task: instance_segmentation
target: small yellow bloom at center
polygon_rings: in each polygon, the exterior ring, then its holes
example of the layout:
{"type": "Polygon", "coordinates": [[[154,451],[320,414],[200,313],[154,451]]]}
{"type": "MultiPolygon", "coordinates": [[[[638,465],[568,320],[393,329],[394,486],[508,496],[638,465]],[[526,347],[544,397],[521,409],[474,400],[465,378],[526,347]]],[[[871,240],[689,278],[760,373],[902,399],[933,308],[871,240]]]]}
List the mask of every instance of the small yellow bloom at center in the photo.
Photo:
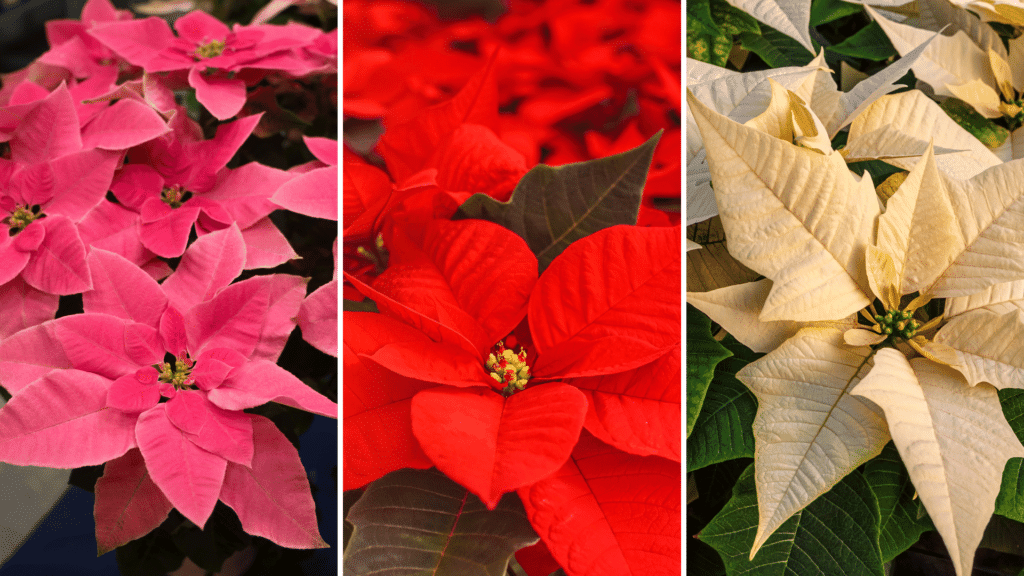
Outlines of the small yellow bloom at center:
{"type": "Polygon", "coordinates": [[[504,347],[504,342],[500,341],[496,347],[496,353],[489,354],[486,364],[490,376],[498,383],[506,385],[506,391],[511,392],[524,389],[531,376],[529,367],[526,362],[527,353],[525,348],[518,353],[504,347]]]}
{"type": "Polygon", "coordinates": [[[198,46],[193,54],[201,59],[212,58],[221,55],[225,47],[224,41],[218,40],[214,40],[206,44],[198,46]]]}

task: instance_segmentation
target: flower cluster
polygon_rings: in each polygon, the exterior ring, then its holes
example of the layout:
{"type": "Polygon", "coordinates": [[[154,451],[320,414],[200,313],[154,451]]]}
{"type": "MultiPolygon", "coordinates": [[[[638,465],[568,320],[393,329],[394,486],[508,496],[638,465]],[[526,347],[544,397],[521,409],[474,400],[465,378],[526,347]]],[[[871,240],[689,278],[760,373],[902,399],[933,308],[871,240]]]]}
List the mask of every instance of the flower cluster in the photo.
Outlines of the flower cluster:
{"type": "MultiPolygon", "coordinates": [[[[0,462],[67,468],[106,464],[96,487],[96,536],[101,554],[145,535],[162,524],[173,508],[201,529],[219,500],[234,510],[244,531],[292,548],[323,548],[310,489],[298,452],[274,421],[251,410],[270,401],[336,419],[337,404],[277,363],[297,323],[312,316],[331,322],[337,315],[336,293],[322,288],[306,298],[308,279],[297,273],[294,233],[282,232],[270,217],[301,218],[283,210],[336,221],[336,140],[320,135],[303,137],[313,160],[284,170],[254,161],[260,147],[249,138],[263,122],[273,125],[275,110],[238,116],[264,92],[291,83],[329,87],[337,82],[337,34],[297,23],[228,26],[202,11],[192,11],[169,24],[159,17],[139,19],[103,0],[87,1],[80,21],[52,21],[46,26],[50,49],[24,70],[4,76],[0,96],[0,276],[0,385],[11,397],[0,411],[0,462]]],[[[315,347],[336,356],[336,338],[323,329],[302,333],[315,347]]],[[[301,143],[298,135],[284,133],[282,142],[301,143]]]]}

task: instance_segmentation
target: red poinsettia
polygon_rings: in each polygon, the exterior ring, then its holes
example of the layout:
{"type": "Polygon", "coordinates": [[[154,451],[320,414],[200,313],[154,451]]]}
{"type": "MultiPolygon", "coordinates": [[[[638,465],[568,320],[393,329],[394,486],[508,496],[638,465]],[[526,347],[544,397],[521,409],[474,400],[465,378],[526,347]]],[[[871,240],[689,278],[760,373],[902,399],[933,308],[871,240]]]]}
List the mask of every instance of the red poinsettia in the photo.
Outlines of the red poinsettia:
{"type": "MultiPolygon", "coordinates": [[[[598,449],[619,454],[609,471],[631,486],[630,452],[659,455],[679,462],[680,400],[678,372],[680,332],[680,229],[613,226],[573,243],[537,278],[537,260],[520,237],[495,224],[478,220],[434,221],[425,226],[422,240],[409,238],[398,225],[386,242],[392,256],[388,269],[368,286],[349,274],[348,279],[377,304],[382,314],[346,312],[344,322],[346,489],[358,487],[396,468],[436,466],[493,508],[503,494],[516,489],[529,493],[553,479],[572,458],[584,426],[615,447],[598,449]]],[[[678,487],[678,465],[665,461],[658,474],[675,474],[674,486],[678,487]]],[[[534,525],[553,522],[538,505],[534,525]]],[[[562,553],[576,545],[554,538],[562,553]]]]}

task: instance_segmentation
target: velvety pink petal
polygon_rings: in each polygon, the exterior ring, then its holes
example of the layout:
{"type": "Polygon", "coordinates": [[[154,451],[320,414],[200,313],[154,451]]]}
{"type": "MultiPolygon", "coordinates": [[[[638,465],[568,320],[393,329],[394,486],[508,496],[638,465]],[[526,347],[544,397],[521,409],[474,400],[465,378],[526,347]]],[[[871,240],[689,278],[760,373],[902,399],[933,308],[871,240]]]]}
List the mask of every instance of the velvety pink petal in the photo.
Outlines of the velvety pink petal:
{"type": "Polygon", "coordinates": [[[681,375],[682,363],[680,347],[676,347],[666,355],[651,363],[626,372],[602,376],[572,379],[569,383],[582,391],[588,398],[588,413],[584,424],[587,430],[606,443],[626,452],[640,456],[655,455],[681,463],[681,375]]]}
{"type": "Polygon", "coordinates": [[[362,357],[384,367],[400,375],[425,381],[460,387],[473,386],[493,386],[497,384],[484,370],[484,366],[477,357],[447,343],[421,342],[395,342],[383,346],[371,355],[362,357]]]}
{"type": "Polygon", "coordinates": [[[44,322],[39,325],[22,330],[7,338],[0,340],[0,383],[10,394],[16,394],[32,382],[54,369],[64,370],[72,367],[71,361],[65,353],[55,333],[55,326],[61,319],[44,322]]]}
{"type": "Polygon", "coordinates": [[[345,439],[343,488],[347,490],[358,488],[392,471],[404,468],[426,469],[433,465],[424,453],[412,432],[410,410],[411,398],[421,390],[436,387],[432,384],[400,376],[360,356],[373,353],[399,335],[423,341],[426,337],[414,329],[380,314],[345,312],[343,367],[344,408],[343,435],[345,439]],[[379,434],[379,430],[388,430],[387,435],[379,434]]]}
{"type": "Polygon", "coordinates": [[[224,410],[208,401],[205,392],[194,390],[183,390],[166,403],[167,418],[194,443],[198,446],[229,461],[247,466],[251,465],[253,450],[253,436],[251,422],[247,414],[224,410]]]}
{"type": "Polygon", "coordinates": [[[161,191],[164,185],[164,179],[157,170],[150,166],[138,164],[128,164],[119,171],[110,187],[115,196],[122,205],[137,212],[141,212],[143,204],[148,200],[152,198],[159,200],[161,191]]]}
{"type": "Polygon", "coordinates": [[[160,321],[159,330],[164,348],[175,356],[184,356],[183,352],[188,349],[186,325],[184,317],[175,307],[168,306],[163,313],[160,321]]]}
{"type": "Polygon", "coordinates": [[[140,217],[137,213],[109,201],[103,200],[80,221],[78,226],[83,242],[88,246],[105,250],[118,254],[139,267],[152,260],[155,255],[142,245],[139,236],[140,217]]]}
{"type": "Polygon", "coordinates": [[[603,444],[584,431],[570,460],[553,475],[518,491],[532,525],[553,555],[569,574],[585,574],[589,576],[619,576],[625,574],[640,574],[654,576],[674,576],[680,574],[681,556],[681,467],[678,463],[652,456],[644,457],[630,455],[603,444]]]}
{"type": "Polygon", "coordinates": [[[108,392],[106,405],[110,408],[133,414],[138,414],[147,410],[158,404],[160,397],[159,387],[153,382],[146,384],[139,381],[138,376],[134,373],[121,376],[112,383],[108,392]]]}
{"type": "Polygon", "coordinates": [[[16,240],[34,226],[30,226],[16,236],[9,236],[9,226],[0,223],[0,286],[7,283],[18,277],[32,255],[32,251],[24,250],[16,240]]]}
{"type": "Polygon", "coordinates": [[[219,498],[235,511],[247,533],[266,538],[284,547],[304,549],[329,547],[319,535],[314,503],[304,467],[295,448],[268,418],[250,414],[255,444],[251,468],[229,463],[219,498]]]}
{"type": "Polygon", "coordinates": [[[191,145],[192,149],[203,158],[203,162],[198,165],[214,174],[226,166],[228,162],[237,152],[242,145],[250,136],[264,114],[260,113],[242,118],[218,126],[214,138],[210,140],[201,140],[191,145]]]}
{"type": "Polygon", "coordinates": [[[217,120],[225,120],[233,117],[241,111],[246,99],[246,87],[244,81],[211,77],[202,74],[199,67],[194,67],[189,71],[188,80],[190,85],[196,89],[196,98],[217,120]]]}
{"type": "Polygon", "coordinates": [[[113,4],[108,0],[87,0],[82,9],[81,16],[81,23],[91,25],[102,22],[130,19],[133,17],[130,11],[126,10],[117,10],[113,4]]]}
{"type": "Polygon", "coordinates": [[[174,28],[182,38],[199,43],[214,40],[224,40],[231,31],[223,22],[200,10],[194,10],[175,20],[174,28]]]}
{"type": "Polygon", "coordinates": [[[33,288],[19,278],[15,279],[0,286],[0,308],[3,312],[0,316],[0,341],[23,329],[38,325],[54,318],[59,304],[59,297],[55,295],[46,293],[33,288]]]}
{"type": "Polygon", "coordinates": [[[44,208],[47,213],[64,215],[74,221],[79,221],[92,209],[102,202],[111,185],[112,178],[120,159],[120,153],[92,149],[66,155],[52,161],[51,165],[54,173],[54,197],[44,208]]]}
{"type": "Polygon", "coordinates": [[[19,392],[0,410],[0,460],[17,465],[33,465],[57,468],[72,468],[99,464],[122,455],[135,446],[134,423],[136,417],[106,407],[107,393],[111,381],[98,375],[76,370],[65,370],[48,373],[19,392]]]}
{"type": "Polygon", "coordinates": [[[58,343],[72,367],[102,375],[113,380],[125,374],[134,374],[140,366],[159,363],[163,356],[158,334],[154,328],[105,314],[92,314],[67,315],[43,326],[49,324],[58,343]]]}
{"type": "Polygon", "coordinates": [[[140,265],[141,269],[149,275],[155,280],[159,281],[165,278],[171,274],[173,270],[163,261],[154,256],[153,258],[140,265]]]}
{"type": "Polygon", "coordinates": [[[41,219],[31,223],[25,228],[19,232],[11,239],[12,245],[14,250],[29,254],[30,260],[34,252],[42,243],[46,235],[46,229],[41,219]]]}
{"type": "Polygon", "coordinates": [[[85,148],[99,148],[109,150],[123,150],[143,143],[171,131],[163,119],[154,109],[134,99],[121,99],[95,116],[82,130],[82,143],[85,148]]]}
{"type": "Polygon", "coordinates": [[[338,141],[330,138],[302,136],[307,147],[316,158],[322,162],[329,165],[337,165],[338,161],[338,141]]]}
{"type": "Polygon", "coordinates": [[[161,285],[171,304],[180,310],[188,310],[198,303],[211,299],[217,292],[229,284],[242,272],[245,259],[245,246],[239,228],[234,225],[226,229],[208,234],[198,239],[185,251],[177,268],[161,285]]]}
{"type": "Polygon", "coordinates": [[[326,354],[337,357],[338,353],[338,285],[337,280],[333,280],[319,288],[305,298],[300,307],[297,318],[297,324],[301,331],[304,340],[326,354]]]}
{"type": "Polygon", "coordinates": [[[337,419],[337,405],[305,384],[294,375],[272,362],[264,360],[258,360],[243,365],[231,374],[221,386],[208,392],[208,400],[226,410],[240,410],[257,406],[271,401],[337,419]]]}
{"type": "Polygon", "coordinates": [[[22,278],[30,285],[42,291],[53,294],[64,295],[80,293],[93,288],[86,258],[86,250],[74,223],[66,217],[52,214],[37,223],[45,228],[46,234],[42,242],[36,249],[22,271],[22,278]]]}
{"type": "Polygon", "coordinates": [[[285,183],[296,176],[293,174],[254,162],[250,162],[238,168],[221,171],[217,177],[217,182],[211,190],[204,194],[204,198],[216,201],[230,214],[242,229],[251,226],[278,207],[268,199],[285,183]]]}
{"type": "Polygon", "coordinates": [[[140,237],[143,245],[157,255],[167,258],[174,258],[182,255],[186,247],[190,231],[199,213],[199,208],[184,205],[179,208],[173,210],[163,218],[148,222],[144,219],[140,226],[140,237]]]}
{"type": "Polygon", "coordinates": [[[92,275],[93,289],[83,294],[84,312],[103,313],[155,327],[159,326],[161,317],[168,304],[168,299],[160,285],[141,269],[121,256],[105,250],[95,248],[90,251],[88,261],[92,275]]]}
{"type": "Polygon", "coordinates": [[[250,358],[277,361],[296,325],[295,319],[298,314],[306,289],[307,280],[297,276],[282,274],[260,276],[249,279],[238,284],[252,283],[267,295],[267,308],[262,320],[258,340],[250,358]]]}
{"type": "Polygon", "coordinates": [[[49,212],[49,202],[53,199],[55,188],[55,174],[50,162],[42,162],[42,163],[21,167],[16,172],[7,184],[6,189],[6,195],[17,204],[30,205],[41,205],[44,212],[49,212]]]}
{"type": "Polygon", "coordinates": [[[10,141],[11,159],[26,164],[39,163],[81,150],[82,146],[78,119],[73,101],[66,85],[62,84],[26,114],[15,131],[10,141]]]}
{"type": "Polygon", "coordinates": [[[25,80],[17,85],[12,92],[9,105],[20,105],[35,102],[43,99],[51,93],[44,87],[30,80],[25,80]]]}
{"type": "Polygon", "coordinates": [[[101,555],[147,534],[159,526],[167,517],[173,506],[151,479],[141,452],[137,449],[132,449],[119,458],[107,462],[103,475],[96,481],[94,510],[98,554],[101,555]]]}
{"type": "Polygon", "coordinates": [[[200,354],[204,349],[225,347],[233,349],[249,357],[255,348],[268,304],[268,295],[256,286],[239,283],[225,289],[212,299],[195,306],[185,314],[189,349],[193,354],[200,354]]]}
{"type": "Polygon", "coordinates": [[[272,268],[298,257],[284,235],[279,230],[269,217],[264,217],[241,231],[246,245],[246,254],[245,269],[249,270],[253,269],[272,268]]]}
{"type": "Polygon", "coordinates": [[[168,419],[166,408],[167,404],[160,404],[139,416],[136,431],[138,446],[145,460],[146,466],[154,482],[179,512],[199,527],[204,527],[216,503],[224,478],[227,461],[222,457],[211,453],[196,445],[168,419]]]}
{"type": "Polygon", "coordinates": [[[604,229],[572,243],[544,272],[530,297],[529,312],[530,329],[537,352],[535,376],[567,377],[591,376],[621,372],[649,363],[678,345],[681,340],[681,233],[679,228],[647,228],[621,225],[604,229]]]}
{"type": "Polygon", "coordinates": [[[547,383],[525,389],[506,398],[492,390],[484,388],[459,389],[442,387],[421,391],[413,398],[411,409],[413,430],[424,451],[441,471],[480,497],[489,509],[494,509],[503,494],[542,480],[562,467],[572,451],[580,434],[586,410],[586,400],[580,392],[571,386],[559,383],[547,383]]]}
{"type": "Polygon", "coordinates": [[[120,22],[114,22],[95,25],[89,30],[89,34],[134,65],[145,67],[149,60],[175,40],[174,34],[164,19],[155,17],[120,22]]]}
{"type": "Polygon", "coordinates": [[[288,210],[313,217],[334,220],[338,220],[338,196],[337,192],[338,170],[337,166],[331,166],[299,175],[283,184],[270,198],[272,202],[288,210]]]}
{"type": "MultiPolygon", "coordinates": [[[[220,360],[211,357],[208,350],[196,365],[191,374],[199,388],[203,390],[209,390],[218,387],[235,367],[220,360]]],[[[229,350],[227,349],[215,349],[218,350],[229,350]]]]}

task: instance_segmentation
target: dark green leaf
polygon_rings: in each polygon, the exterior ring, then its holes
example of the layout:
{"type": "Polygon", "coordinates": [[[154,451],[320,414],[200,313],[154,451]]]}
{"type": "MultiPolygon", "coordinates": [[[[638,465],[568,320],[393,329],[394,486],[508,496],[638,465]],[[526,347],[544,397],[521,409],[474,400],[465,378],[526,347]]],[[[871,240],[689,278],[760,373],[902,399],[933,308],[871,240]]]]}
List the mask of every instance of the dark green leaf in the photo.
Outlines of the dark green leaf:
{"type": "Polygon", "coordinates": [[[810,22],[810,26],[814,27],[863,11],[862,5],[853,4],[839,0],[813,0],[811,5],[810,22]]]}
{"type": "Polygon", "coordinates": [[[762,33],[758,35],[750,32],[744,32],[738,35],[742,48],[754,53],[772,68],[791,66],[803,66],[809,63],[814,57],[809,51],[795,40],[767,26],[762,24],[762,33]]]}
{"type": "Polygon", "coordinates": [[[868,172],[875,187],[879,185],[891,175],[904,170],[879,160],[867,160],[869,161],[856,162],[848,164],[848,168],[859,176],[863,176],[864,172],[868,172]]]}
{"type": "Polygon", "coordinates": [[[991,120],[981,115],[969,104],[956,98],[948,98],[939,105],[955,122],[974,136],[989,148],[996,148],[1003,144],[1009,135],[1009,130],[996,124],[991,120]]]}
{"type": "Polygon", "coordinates": [[[898,54],[886,35],[876,21],[871,23],[843,41],[827,49],[842,55],[876,61],[882,61],[898,54]]]}
{"type": "Polygon", "coordinates": [[[687,437],[689,437],[705,400],[706,393],[714,375],[716,366],[723,360],[729,357],[733,354],[714,339],[711,330],[711,323],[707,316],[687,303],[687,345],[686,349],[687,385],[687,437]]]}
{"type": "Polygon", "coordinates": [[[717,552],[707,544],[698,539],[693,538],[689,538],[687,544],[687,565],[689,574],[698,574],[702,576],[726,576],[726,571],[725,566],[721,558],[717,552]]]}
{"type": "Polygon", "coordinates": [[[741,476],[734,487],[732,498],[715,518],[700,532],[700,539],[709,544],[721,554],[728,574],[754,574],[766,576],[819,576],[825,574],[832,576],[883,576],[882,562],[878,547],[879,515],[876,500],[862,474],[855,472],[847,476],[828,492],[786,521],[764,544],[752,561],[748,560],[758,523],[757,501],[752,464],[741,476]]]}
{"type": "Polygon", "coordinates": [[[1004,389],[998,391],[998,395],[1005,418],[1010,427],[1021,442],[1024,443],[1024,390],[1016,389],[1004,389]]]}
{"type": "Polygon", "coordinates": [[[928,517],[918,518],[918,505],[914,498],[915,490],[905,467],[893,442],[888,442],[881,454],[864,465],[864,476],[878,500],[881,522],[881,528],[879,542],[883,562],[888,562],[917,542],[921,534],[935,528],[928,517]]]}
{"type": "Polygon", "coordinates": [[[636,223],[643,190],[655,148],[662,135],[661,130],[642,145],[622,153],[603,158],[556,167],[539,165],[530,170],[519,182],[508,202],[501,202],[483,193],[474,194],[460,207],[453,219],[475,218],[494,222],[512,231],[524,239],[533,253],[537,256],[541,272],[573,242],[600,230],[619,224],[632,225],[636,223]]]}
{"type": "Polygon", "coordinates": [[[707,466],[693,472],[694,481],[700,497],[687,506],[687,529],[689,535],[696,534],[718,514],[730,498],[732,488],[751,462],[753,458],[741,458],[707,466]]]}
{"type": "Polygon", "coordinates": [[[984,533],[979,547],[985,548],[1019,556],[1024,554],[1024,524],[1010,519],[998,516],[993,516],[984,533]]]}
{"type": "Polygon", "coordinates": [[[368,298],[361,301],[356,301],[347,299],[343,299],[343,312],[369,312],[378,313],[379,311],[374,301],[368,298]]]}
{"type": "Polygon", "coordinates": [[[735,373],[761,355],[753,353],[729,336],[722,343],[734,356],[721,361],[716,368],[714,378],[705,396],[703,406],[692,433],[687,439],[687,470],[692,471],[713,464],[743,457],[753,457],[754,441],[752,426],[758,405],[756,398],[747,387],[735,378],[735,373]]]}
{"type": "Polygon", "coordinates": [[[435,469],[425,470],[406,469],[393,472],[368,485],[360,499],[350,508],[347,519],[356,527],[344,554],[345,573],[350,575],[423,573],[438,576],[460,576],[468,574],[483,576],[504,576],[511,556],[519,549],[536,543],[539,539],[532,529],[521,502],[515,493],[505,494],[494,511],[489,511],[479,499],[435,469]]]}
{"type": "MultiPolygon", "coordinates": [[[[1003,516],[1017,521],[1024,522],[1024,458],[1010,458],[1005,466],[999,493],[996,500],[995,514],[1003,516]]],[[[1016,389],[999,390],[999,397],[1006,420],[1019,439],[1024,438],[1024,390],[1016,389]]]]}
{"type": "Polygon", "coordinates": [[[688,25],[688,33],[692,23],[696,23],[703,26],[711,31],[715,33],[721,33],[711,13],[711,0],[693,0],[687,2],[686,6],[688,25]]]}
{"type": "MultiPolygon", "coordinates": [[[[739,34],[745,31],[760,34],[760,29],[757,20],[741,10],[730,5],[724,0],[712,0],[710,4],[710,10],[712,18],[722,32],[727,35],[734,36],[739,34]]],[[[730,37],[730,44],[733,42],[730,37]]]]}

